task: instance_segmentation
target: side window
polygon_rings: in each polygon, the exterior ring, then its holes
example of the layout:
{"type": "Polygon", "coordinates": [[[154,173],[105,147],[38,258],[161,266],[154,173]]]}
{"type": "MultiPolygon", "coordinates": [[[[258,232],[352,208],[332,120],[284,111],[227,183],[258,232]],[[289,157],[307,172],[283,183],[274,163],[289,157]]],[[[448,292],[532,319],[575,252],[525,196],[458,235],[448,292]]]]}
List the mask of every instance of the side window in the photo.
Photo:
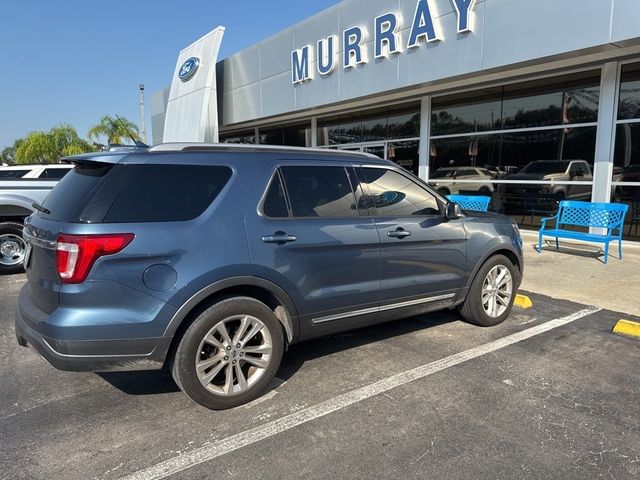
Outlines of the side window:
{"type": "Polygon", "coordinates": [[[281,170],[291,205],[293,217],[353,217],[358,216],[355,200],[350,181],[344,167],[303,166],[305,167],[283,167],[281,170]]]}
{"type": "Polygon", "coordinates": [[[375,206],[377,216],[401,217],[417,215],[423,216],[440,215],[440,207],[435,197],[426,190],[408,178],[392,170],[377,168],[363,168],[364,183],[368,186],[369,194],[368,203],[375,206]]]}
{"type": "Polygon", "coordinates": [[[40,176],[40,178],[54,179],[58,180],[64,177],[71,169],[59,168],[46,168],[40,176]]]}
{"type": "Polygon", "coordinates": [[[204,212],[223,189],[233,174],[230,168],[223,166],[195,165],[164,165],[146,164],[139,167],[123,165],[132,169],[132,177],[118,196],[105,218],[104,223],[155,222],[185,221],[196,218],[204,212]]]}
{"type": "Polygon", "coordinates": [[[280,175],[277,171],[271,182],[264,201],[263,208],[263,212],[267,217],[276,218],[287,218],[289,214],[284,191],[280,175]]]}
{"type": "Polygon", "coordinates": [[[28,170],[0,170],[0,178],[20,178],[22,177],[30,171],[28,170]]]}

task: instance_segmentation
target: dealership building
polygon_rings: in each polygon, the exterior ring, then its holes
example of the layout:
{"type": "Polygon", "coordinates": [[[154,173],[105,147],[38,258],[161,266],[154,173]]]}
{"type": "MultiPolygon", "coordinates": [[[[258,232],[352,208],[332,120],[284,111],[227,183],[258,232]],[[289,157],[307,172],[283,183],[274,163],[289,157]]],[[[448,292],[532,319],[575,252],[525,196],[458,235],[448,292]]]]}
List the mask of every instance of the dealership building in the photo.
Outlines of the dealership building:
{"type": "Polygon", "coordinates": [[[171,85],[152,97],[153,143],[184,141],[302,146],[366,152],[386,158],[415,173],[445,194],[491,195],[491,209],[514,216],[523,226],[537,227],[541,217],[550,216],[561,199],[628,203],[624,238],[640,239],[640,1],[634,0],[345,0],[223,60],[217,58],[225,29],[217,28],[180,52],[171,85]]]}

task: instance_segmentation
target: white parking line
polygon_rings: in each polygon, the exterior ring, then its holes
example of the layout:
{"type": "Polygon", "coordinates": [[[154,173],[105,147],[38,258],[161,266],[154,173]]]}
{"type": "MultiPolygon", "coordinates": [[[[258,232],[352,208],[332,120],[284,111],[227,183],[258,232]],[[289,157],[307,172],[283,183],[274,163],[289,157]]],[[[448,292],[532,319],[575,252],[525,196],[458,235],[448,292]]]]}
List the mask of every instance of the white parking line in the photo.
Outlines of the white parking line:
{"type": "Polygon", "coordinates": [[[372,397],[454,366],[493,352],[570,323],[602,310],[596,307],[590,307],[564,317],[546,322],[542,324],[445,358],[392,376],[366,386],[351,391],[329,400],[219,441],[167,460],[150,467],[121,478],[121,480],[155,480],[162,479],[260,441],[372,397]]]}

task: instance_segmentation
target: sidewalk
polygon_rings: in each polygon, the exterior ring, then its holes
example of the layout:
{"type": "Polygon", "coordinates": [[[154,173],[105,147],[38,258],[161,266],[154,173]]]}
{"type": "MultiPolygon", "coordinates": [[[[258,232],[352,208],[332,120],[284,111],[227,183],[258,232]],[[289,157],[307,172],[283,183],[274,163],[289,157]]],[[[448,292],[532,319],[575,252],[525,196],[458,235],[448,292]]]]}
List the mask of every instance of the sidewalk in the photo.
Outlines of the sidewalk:
{"type": "Polygon", "coordinates": [[[555,240],[547,237],[541,256],[536,251],[538,239],[536,232],[522,231],[525,257],[525,276],[520,290],[543,294],[555,298],[564,299],[640,316],[640,245],[633,243],[623,244],[623,261],[619,260],[617,243],[611,243],[609,254],[609,263],[605,266],[603,259],[602,246],[566,241],[560,241],[560,251],[555,250],[555,240]]]}

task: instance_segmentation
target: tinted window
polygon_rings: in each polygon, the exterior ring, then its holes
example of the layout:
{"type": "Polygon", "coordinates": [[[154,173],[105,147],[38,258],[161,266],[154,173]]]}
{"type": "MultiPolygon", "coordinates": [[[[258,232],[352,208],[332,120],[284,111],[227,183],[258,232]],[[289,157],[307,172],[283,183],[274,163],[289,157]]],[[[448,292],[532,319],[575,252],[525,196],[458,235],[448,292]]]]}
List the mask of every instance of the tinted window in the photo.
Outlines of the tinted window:
{"type": "Polygon", "coordinates": [[[113,164],[95,163],[85,163],[77,166],[64,177],[48,195],[43,204],[51,213],[47,215],[43,213],[38,213],[38,215],[45,215],[49,218],[56,220],[63,221],[75,222],[79,220],[80,214],[88,202],[93,196],[93,192],[105,177],[113,169],[113,164]]]}
{"type": "Polygon", "coordinates": [[[0,179],[15,178],[20,178],[29,172],[31,170],[0,170],[0,179]]]}
{"type": "Polygon", "coordinates": [[[63,168],[46,168],[40,176],[40,178],[55,179],[60,179],[64,177],[69,171],[69,169],[63,168]]]}
{"type": "Polygon", "coordinates": [[[263,207],[263,213],[267,216],[273,218],[285,218],[289,216],[288,209],[285,196],[284,191],[279,174],[276,174],[273,179],[266,194],[263,207]]]}
{"type": "Polygon", "coordinates": [[[358,215],[353,192],[345,169],[341,167],[283,167],[282,172],[291,205],[293,217],[350,217],[358,215]]]}
{"type": "Polygon", "coordinates": [[[146,222],[181,221],[193,219],[201,215],[217,196],[226,184],[232,174],[228,167],[197,165],[143,165],[123,189],[104,220],[107,223],[146,222]]]}
{"type": "Polygon", "coordinates": [[[439,205],[435,197],[426,190],[407,177],[391,170],[374,168],[363,168],[364,181],[369,191],[369,203],[375,205],[377,216],[383,216],[402,217],[416,215],[440,215],[439,205]]]}

